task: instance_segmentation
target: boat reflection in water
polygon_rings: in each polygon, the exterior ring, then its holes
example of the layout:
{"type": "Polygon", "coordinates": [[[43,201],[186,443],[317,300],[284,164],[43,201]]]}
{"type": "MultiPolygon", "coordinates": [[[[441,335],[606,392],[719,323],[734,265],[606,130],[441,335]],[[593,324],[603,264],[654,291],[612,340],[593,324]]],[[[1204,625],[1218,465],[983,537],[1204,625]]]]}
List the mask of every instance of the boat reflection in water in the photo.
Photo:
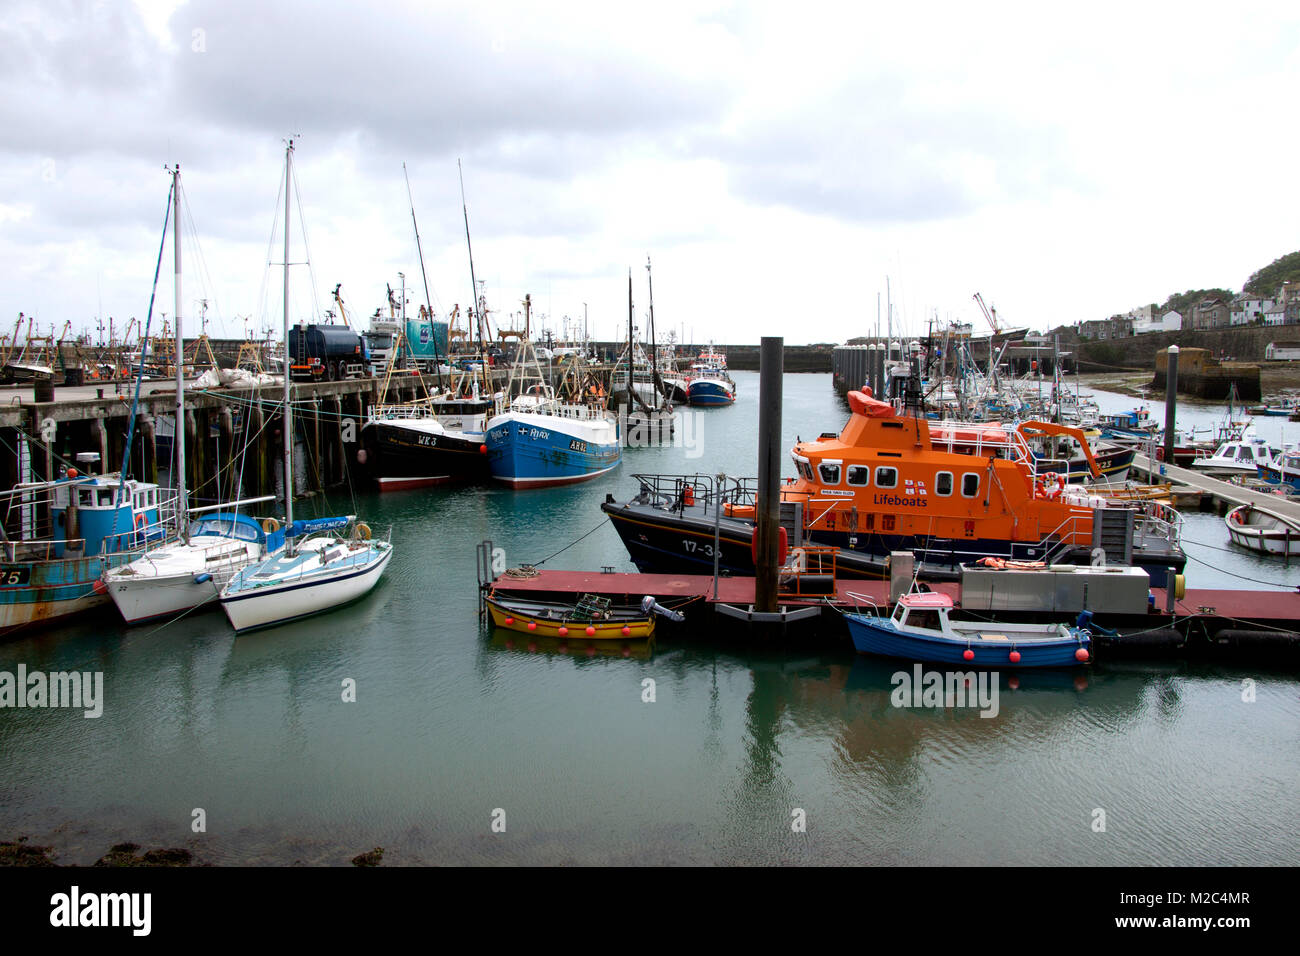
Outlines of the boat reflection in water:
{"type": "Polygon", "coordinates": [[[580,658],[619,658],[639,660],[648,660],[653,657],[656,645],[654,636],[641,640],[591,640],[584,636],[563,638],[520,634],[507,628],[493,626],[489,628],[490,632],[488,647],[492,652],[500,652],[580,658]]]}

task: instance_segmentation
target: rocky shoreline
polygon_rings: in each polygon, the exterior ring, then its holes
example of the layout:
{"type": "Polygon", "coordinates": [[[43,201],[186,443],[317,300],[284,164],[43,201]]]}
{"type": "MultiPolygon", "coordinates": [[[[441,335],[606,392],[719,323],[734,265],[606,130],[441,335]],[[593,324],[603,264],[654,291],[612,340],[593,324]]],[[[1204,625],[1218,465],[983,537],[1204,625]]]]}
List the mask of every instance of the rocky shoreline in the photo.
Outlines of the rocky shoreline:
{"type": "MultiPolygon", "coordinates": [[[[1153,376],[1152,372],[1102,372],[1077,375],[1080,386],[1100,389],[1148,400],[1164,400],[1164,392],[1150,387],[1153,376]]],[[[1264,401],[1268,402],[1284,397],[1293,397],[1300,392],[1300,366],[1292,362],[1277,366],[1264,366],[1261,370],[1261,389],[1264,401]]],[[[1202,403],[1190,396],[1180,396],[1179,402],[1202,403]]],[[[1076,377],[1068,377],[1067,382],[1073,383],[1076,377]]],[[[1207,404],[1221,405],[1221,401],[1207,404]]]]}
{"type": "MultiPolygon", "coordinates": [[[[150,850],[138,855],[140,847],[133,843],[122,843],[114,846],[94,863],[93,867],[184,867],[209,865],[195,860],[190,851],[182,848],[174,848],[150,850]]],[[[27,843],[27,837],[20,837],[15,840],[0,842],[0,866],[21,867],[55,867],[64,866],[75,867],[77,864],[62,864],[56,861],[54,848],[27,843]]]]}
{"type": "MultiPolygon", "coordinates": [[[[182,848],[162,848],[140,852],[141,846],[129,842],[115,845],[91,865],[95,867],[205,867],[215,865],[196,858],[190,850],[182,848]]],[[[25,835],[10,841],[0,841],[0,867],[57,867],[78,868],[81,864],[57,862],[58,853],[53,847],[29,843],[25,835]]],[[[373,867],[381,865],[385,851],[383,847],[376,847],[351,858],[351,865],[359,867],[373,867]]]]}

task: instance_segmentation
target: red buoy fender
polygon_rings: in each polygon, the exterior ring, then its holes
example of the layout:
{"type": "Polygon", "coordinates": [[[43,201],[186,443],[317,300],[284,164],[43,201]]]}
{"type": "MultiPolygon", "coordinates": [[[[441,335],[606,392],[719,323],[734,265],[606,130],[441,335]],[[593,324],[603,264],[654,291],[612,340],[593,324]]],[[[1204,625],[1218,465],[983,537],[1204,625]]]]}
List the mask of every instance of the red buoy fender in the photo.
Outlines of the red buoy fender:
{"type": "MultiPolygon", "coordinates": [[[[786,563],[788,556],[788,540],[786,528],[783,526],[778,527],[778,566],[782,566],[786,563]]],[[[754,532],[751,538],[751,558],[756,567],[758,562],[757,529],[756,526],[754,532]]]]}

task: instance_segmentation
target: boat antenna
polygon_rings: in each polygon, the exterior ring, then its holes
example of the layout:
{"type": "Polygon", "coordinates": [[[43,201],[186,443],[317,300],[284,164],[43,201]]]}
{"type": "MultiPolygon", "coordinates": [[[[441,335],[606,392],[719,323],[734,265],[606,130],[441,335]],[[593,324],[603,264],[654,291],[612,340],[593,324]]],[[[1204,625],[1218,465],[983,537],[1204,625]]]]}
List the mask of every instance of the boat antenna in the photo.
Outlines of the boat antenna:
{"type": "Polygon", "coordinates": [[[466,233],[472,287],[470,300],[472,313],[476,319],[476,328],[479,347],[480,367],[487,393],[491,394],[492,390],[486,367],[486,356],[484,351],[483,332],[483,318],[479,311],[478,298],[478,287],[474,270],[470,233],[463,181],[463,168],[458,157],[458,172],[462,197],[462,204],[466,233]]]}
{"type": "Polygon", "coordinates": [[[413,203],[407,170],[405,162],[403,162],[403,169],[408,195],[408,201],[410,205],[424,287],[426,295],[426,304],[431,325],[431,331],[434,350],[435,376],[437,387],[441,390],[443,386],[441,374],[441,359],[438,352],[436,326],[433,326],[434,318],[429,291],[427,276],[413,203]]]}

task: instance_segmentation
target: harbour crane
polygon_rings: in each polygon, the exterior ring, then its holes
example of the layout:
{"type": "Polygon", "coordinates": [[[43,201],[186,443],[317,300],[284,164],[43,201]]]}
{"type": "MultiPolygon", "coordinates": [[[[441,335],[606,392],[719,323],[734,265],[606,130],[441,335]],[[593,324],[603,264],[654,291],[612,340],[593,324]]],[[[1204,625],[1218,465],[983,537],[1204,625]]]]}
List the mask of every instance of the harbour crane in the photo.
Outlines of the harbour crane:
{"type": "Polygon", "coordinates": [[[973,297],[976,302],[979,306],[994,335],[1001,334],[1002,330],[998,327],[996,310],[987,306],[981,294],[977,291],[973,297]]]}
{"type": "MultiPolygon", "coordinates": [[[[333,291],[333,296],[338,306],[340,315],[343,320],[345,327],[351,328],[350,324],[341,294],[341,283],[338,283],[333,291]]],[[[389,290],[390,303],[392,298],[392,291],[390,285],[389,290]]]]}

